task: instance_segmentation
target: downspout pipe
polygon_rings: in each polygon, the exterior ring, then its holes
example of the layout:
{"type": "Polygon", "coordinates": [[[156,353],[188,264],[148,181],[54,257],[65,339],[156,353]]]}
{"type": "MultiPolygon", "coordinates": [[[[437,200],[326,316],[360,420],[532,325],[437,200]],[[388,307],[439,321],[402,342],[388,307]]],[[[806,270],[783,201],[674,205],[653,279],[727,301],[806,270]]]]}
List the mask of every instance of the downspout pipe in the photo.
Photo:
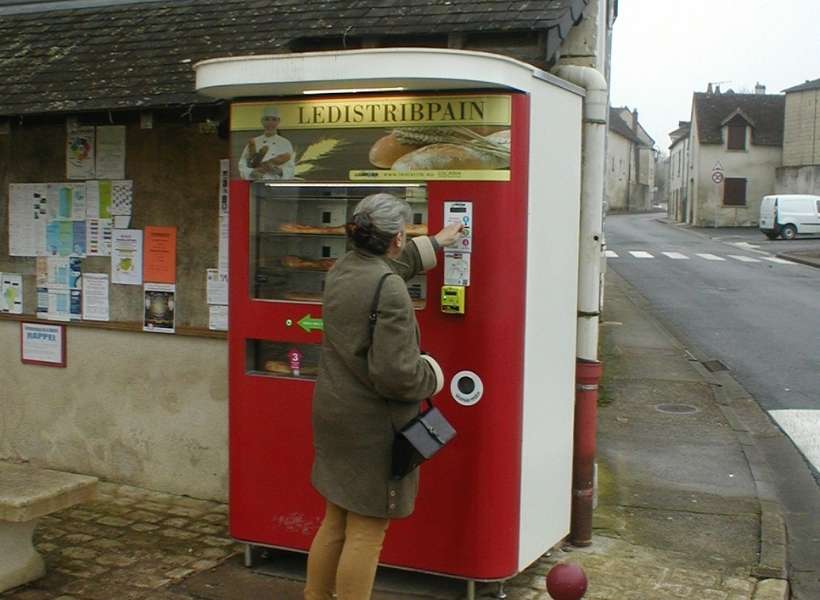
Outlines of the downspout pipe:
{"type": "Polygon", "coordinates": [[[592,542],[592,518],[594,498],[598,387],[602,370],[598,357],[598,332],[602,293],[601,278],[603,227],[603,203],[608,101],[608,88],[604,76],[594,68],[571,65],[562,65],[553,70],[557,76],[583,87],[586,91],[584,104],[582,140],[583,148],[579,243],[579,271],[578,286],[576,387],[573,441],[573,475],[569,542],[576,546],[589,546],[592,542]]]}

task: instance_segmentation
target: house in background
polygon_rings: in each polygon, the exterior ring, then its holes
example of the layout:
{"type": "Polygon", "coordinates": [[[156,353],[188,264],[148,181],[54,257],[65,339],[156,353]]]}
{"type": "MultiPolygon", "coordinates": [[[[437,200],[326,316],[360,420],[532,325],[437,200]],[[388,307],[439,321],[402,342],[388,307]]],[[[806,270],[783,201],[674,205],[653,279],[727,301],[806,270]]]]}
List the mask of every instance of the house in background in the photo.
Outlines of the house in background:
{"type": "Polygon", "coordinates": [[[688,221],[689,195],[689,165],[690,139],[691,121],[679,121],[678,128],[669,134],[671,140],[668,169],[667,204],[668,216],[678,222],[688,221]]]}
{"type": "Polygon", "coordinates": [[[783,142],[783,165],[777,170],[776,193],[797,193],[820,194],[820,79],[815,79],[785,90],[785,112],[783,142]]]}
{"type": "Polygon", "coordinates": [[[653,201],[655,153],[653,140],[639,123],[637,110],[632,111],[626,107],[611,107],[609,114],[609,129],[607,138],[606,181],[608,211],[615,212],[646,211],[651,208],[653,201]]]}
{"type": "Polygon", "coordinates": [[[689,163],[682,168],[681,173],[688,174],[688,181],[675,189],[684,189],[686,210],[679,218],[690,224],[702,226],[755,226],[758,222],[760,201],[763,196],[774,192],[776,169],[782,165],[785,96],[766,94],[765,86],[757,85],[754,94],[739,94],[730,90],[724,93],[710,85],[706,92],[693,94],[688,147],[689,163]]]}

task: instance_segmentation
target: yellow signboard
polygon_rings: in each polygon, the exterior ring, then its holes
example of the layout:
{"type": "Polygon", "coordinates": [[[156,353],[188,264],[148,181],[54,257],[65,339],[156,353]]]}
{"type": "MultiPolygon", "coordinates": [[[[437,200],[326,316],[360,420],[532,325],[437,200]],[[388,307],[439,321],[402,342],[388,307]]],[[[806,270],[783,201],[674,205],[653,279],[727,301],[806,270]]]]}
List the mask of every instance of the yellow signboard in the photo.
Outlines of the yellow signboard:
{"type": "Polygon", "coordinates": [[[452,96],[394,96],[390,97],[296,100],[237,103],[232,105],[231,131],[250,131],[259,129],[264,111],[271,108],[278,112],[280,122],[279,127],[286,130],[385,127],[429,126],[509,126],[511,122],[511,98],[506,95],[456,95],[452,96]]]}

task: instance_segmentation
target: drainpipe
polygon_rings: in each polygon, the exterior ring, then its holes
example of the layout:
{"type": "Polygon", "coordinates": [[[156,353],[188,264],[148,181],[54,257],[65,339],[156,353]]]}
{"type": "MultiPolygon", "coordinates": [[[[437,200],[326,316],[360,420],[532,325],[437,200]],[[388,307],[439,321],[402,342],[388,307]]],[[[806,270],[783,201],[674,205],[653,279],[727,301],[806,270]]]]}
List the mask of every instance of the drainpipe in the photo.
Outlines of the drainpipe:
{"type": "Polygon", "coordinates": [[[598,383],[602,369],[597,354],[602,290],[601,280],[604,176],[608,103],[608,87],[604,76],[594,68],[571,65],[562,65],[553,70],[556,75],[585,89],[583,120],[583,145],[580,223],[577,336],[576,394],[573,451],[573,479],[570,542],[577,546],[589,546],[592,540],[592,517],[594,493],[598,383]]]}

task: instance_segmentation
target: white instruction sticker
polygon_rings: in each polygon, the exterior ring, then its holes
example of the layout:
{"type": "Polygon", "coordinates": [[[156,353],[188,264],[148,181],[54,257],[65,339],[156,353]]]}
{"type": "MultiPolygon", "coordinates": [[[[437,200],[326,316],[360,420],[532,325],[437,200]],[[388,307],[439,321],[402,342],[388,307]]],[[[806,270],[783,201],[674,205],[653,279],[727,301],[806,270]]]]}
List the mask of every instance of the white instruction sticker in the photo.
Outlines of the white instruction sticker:
{"type": "Polygon", "coordinates": [[[458,252],[446,252],[444,263],[444,285],[470,286],[470,254],[458,252]]]}

